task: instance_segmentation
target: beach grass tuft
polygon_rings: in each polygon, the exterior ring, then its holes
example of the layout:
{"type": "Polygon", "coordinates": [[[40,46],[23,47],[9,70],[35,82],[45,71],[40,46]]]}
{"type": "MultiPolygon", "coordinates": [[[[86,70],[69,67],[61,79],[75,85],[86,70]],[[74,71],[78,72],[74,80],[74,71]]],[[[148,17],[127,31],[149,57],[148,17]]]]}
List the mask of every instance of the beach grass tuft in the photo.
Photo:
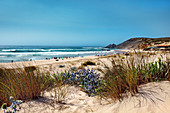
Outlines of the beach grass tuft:
{"type": "MultiPolygon", "coordinates": [[[[62,100],[59,98],[61,97],[63,101],[64,96],[63,98],[60,93],[63,93],[62,88],[61,88],[63,84],[63,79],[59,75],[61,74],[56,75],[54,74],[53,76],[49,74],[40,73],[40,71],[35,67],[27,67],[24,69],[5,69],[1,68],[0,71],[0,105],[2,105],[4,103],[8,103],[8,105],[10,104],[9,99],[10,96],[13,96],[15,100],[19,99],[24,101],[25,100],[30,100],[38,98],[43,95],[44,91],[49,90],[50,90],[57,87],[59,92],[58,91],[58,95],[60,95],[57,100],[58,101],[62,100]]],[[[65,93],[64,95],[66,95],[65,93]]]]}
{"type": "Polygon", "coordinates": [[[142,56],[138,55],[137,58],[133,57],[128,57],[130,58],[116,60],[112,59],[111,62],[112,62],[112,66],[104,66],[106,67],[106,71],[102,71],[104,74],[104,76],[102,84],[102,90],[100,90],[99,95],[103,98],[110,98],[113,100],[117,100],[122,101],[123,98],[127,96],[127,94],[136,95],[134,94],[138,93],[138,86],[142,84],[145,84],[149,82],[157,82],[165,80],[170,80],[170,63],[165,61],[166,62],[161,61],[161,58],[157,61],[149,63],[147,62],[145,62],[145,58],[142,56]]]}

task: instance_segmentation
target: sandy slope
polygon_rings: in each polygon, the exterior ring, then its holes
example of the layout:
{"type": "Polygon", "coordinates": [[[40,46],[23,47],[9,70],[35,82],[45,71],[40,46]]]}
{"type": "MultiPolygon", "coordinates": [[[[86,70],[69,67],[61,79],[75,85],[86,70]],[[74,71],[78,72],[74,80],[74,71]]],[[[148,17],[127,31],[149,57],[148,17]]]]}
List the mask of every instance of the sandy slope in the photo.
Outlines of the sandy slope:
{"type": "Polygon", "coordinates": [[[88,97],[85,93],[74,87],[70,87],[69,93],[68,93],[66,97],[65,104],[61,104],[53,103],[50,99],[50,92],[47,92],[45,97],[40,99],[28,102],[22,104],[22,111],[21,109],[19,113],[89,113],[93,112],[98,113],[170,113],[170,84],[167,80],[159,83],[149,83],[145,85],[140,86],[139,90],[139,94],[135,96],[130,96],[126,98],[121,102],[114,102],[110,103],[104,100],[97,99],[97,97],[88,97]]]}

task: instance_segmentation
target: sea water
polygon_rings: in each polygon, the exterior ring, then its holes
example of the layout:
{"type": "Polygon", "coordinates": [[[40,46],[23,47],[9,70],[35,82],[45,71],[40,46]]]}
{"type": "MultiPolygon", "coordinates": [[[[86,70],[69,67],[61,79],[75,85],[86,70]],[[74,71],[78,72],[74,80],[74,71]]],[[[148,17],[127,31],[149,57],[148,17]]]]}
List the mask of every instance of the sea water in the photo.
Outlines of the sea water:
{"type": "Polygon", "coordinates": [[[114,50],[110,50],[103,47],[78,47],[56,46],[0,46],[0,62],[8,62],[15,61],[13,62],[20,61],[27,61],[31,60],[35,61],[36,60],[44,60],[47,58],[51,58],[58,57],[56,58],[73,57],[82,57],[87,56],[102,55],[115,54],[115,52],[114,50]]]}
{"type": "Polygon", "coordinates": [[[34,60],[32,61],[39,60],[44,60],[47,58],[51,58],[58,57],[56,58],[73,57],[82,57],[87,56],[102,55],[115,54],[115,51],[113,50],[107,49],[103,47],[78,47],[60,46],[0,46],[0,62],[8,62],[15,61],[13,62],[20,61],[27,61],[34,60]]]}

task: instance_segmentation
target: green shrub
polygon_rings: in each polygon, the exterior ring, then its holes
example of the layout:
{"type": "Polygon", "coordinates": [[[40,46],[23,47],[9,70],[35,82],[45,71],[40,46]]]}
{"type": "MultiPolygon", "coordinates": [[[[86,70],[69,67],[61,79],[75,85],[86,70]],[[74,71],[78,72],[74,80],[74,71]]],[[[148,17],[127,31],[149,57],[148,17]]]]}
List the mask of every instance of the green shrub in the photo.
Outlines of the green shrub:
{"type": "Polygon", "coordinates": [[[112,57],[116,58],[118,56],[115,55],[112,57]]]}
{"type": "Polygon", "coordinates": [[[95,65],[95,63],[90,61],[87,61],[83,63],[83,66],[91,65],[95,65]]]}
{"type": "Polygon", "coordinates": [[[100,62],[98,62],[97,65],[100,65],[100,62]]]}
{"type": "Polygon", "coordinates": [[[125,57],[122,57],[122,59],[125,59],[125,57]]]}
{"type": "Polygon", "coordinates": [[[25,70],[25,72],[32,72],[36,70],[36,67],[34,66],[29,66],[24,68],[25,70]]]}

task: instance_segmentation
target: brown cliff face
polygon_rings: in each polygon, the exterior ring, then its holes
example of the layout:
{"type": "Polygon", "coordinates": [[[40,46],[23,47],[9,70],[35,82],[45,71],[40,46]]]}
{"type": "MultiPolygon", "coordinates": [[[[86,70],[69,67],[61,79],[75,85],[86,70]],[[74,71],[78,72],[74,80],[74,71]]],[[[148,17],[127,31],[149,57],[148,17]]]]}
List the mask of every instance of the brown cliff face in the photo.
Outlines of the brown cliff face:
{"type": "Polygon", "coordinates": [[[114,44],[109,44],[109,45],[104,48],[115,48],[117,46],[114,44]]]}
{"type": "Polygon", "coordinates": [[[117,45],[118,46],[112,47],[110,44],[109,47],[116,49],[144,49],[151,46],[155,46],[161,44],[168,44],[166,45],[170,44],[170,37],[167,37],[163,38],[132,38],[122,43],[117,45]]]}
{"type": "Polygon", "coordinates": [[[138,48],[139,45],[145,42],[145,40],[148,40],[145,38],[132,38],[120,44],[115,47],[117,49],[133,49],[138,48]]]}

